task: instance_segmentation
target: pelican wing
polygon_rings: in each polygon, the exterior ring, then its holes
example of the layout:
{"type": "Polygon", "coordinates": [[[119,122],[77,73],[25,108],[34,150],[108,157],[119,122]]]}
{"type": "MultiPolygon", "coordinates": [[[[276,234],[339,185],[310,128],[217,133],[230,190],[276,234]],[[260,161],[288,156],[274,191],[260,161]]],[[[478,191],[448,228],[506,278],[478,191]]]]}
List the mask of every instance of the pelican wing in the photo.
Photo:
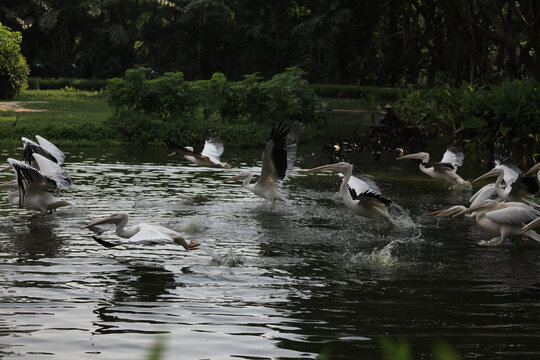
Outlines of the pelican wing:
{"type": "Polygon", "coordinates": [[[349,187],[349,191],[353,200],[358,200],[361,202],[369,201],[368,202],[376,201],[385,205],[386,206],[390,204],[391,204],[391,200],[386,198],[379,193],[369,190],[367,190],[361,193],[358,193],[353,189],[349,187]]]}
{"type": "Polygon", "coordinates": [[[176,154],[181,155],[187,155],[192,156],[196,158],[198,158],[202,160],[209,160],[209,158],[208,157],[190,150],[189,150],[182,146],[172,141],[168,140],[164,141],[169,148],[169,149],[174,151],[176,154]]]}
{"type": "Polygon", "coordinates": [[[300,126],[296,122],[289,128],[281,123],[272,127],[271,135],[264,152],[262,158],[263,163],[262,168],[261,175],[258,182],[271,182],[280,183],[288,178],[292,170],[296,157],[297,144],[300,131],[300,126]]]}
{"type": "Polygon", "coordinates": [[[52,161],[37,153],[32,153],[33,157],[39,169],[40,173],[51,179],[55,181],[58,189],[63,190],[68,189],[72,183],[70,178],[67,172],[61,168],[58,164],[52,161]]]}
{"type": "Polygon", "coordinates": [[[37,153],[45,157],[54,162],[58,162],[58,160],[51,154],[41,146],[33,141],[22,136],[23,148],[23,161],[29,164],[33,163],[34,159],[32,155],[33,153],[37,153]]]}
{"type": "Polygon", "coordinates": [[[440,163],[445,164],[451,164],[455,172],[458,167],[462,166],[464,159],[464,154],[461,148],[460,148],[455,141],[453,144],[449,145],[440,162],[440,163]]]}
{"type": "Polygon", "coordinates": [[[427,168],[433,167],[436,171],[443,172],[451,172],[455,173],[457,171],[457,167],[448,162],[428,162],[423,165],[427,168]]]}
{"type": "Polygon", "coordinates": [[[530,201],[534,201],[534,196],[539,191],[539,187],[534,177],[521,173],[517,178],[511,185],[509,196],[512,199],[516,199],[530,201]]]}
{"type": "Polygon", "coordinates": [[[221,140],[218,136],[209,136],[209,134],[206,138],[204,147],[201,153],[201,155],[205,156],[211,159],[219,160],[224,151],[224,146],[221,140]]]}
{"type": "Polygon", "coordinates": [[[540,211],[537,210],[527,205],[520,203],[505,203],[503,207],[496,210],[487,212],[485,216],[489,219],[502,224],[518,224],[523,225],[528,223],[536,218],[540,215],[540,211]]]}
{"type": "Polygon", "coordinates": [[[57,189],[57,185],[54,180],[44,175],[38,170],[23,162],[8,157],[8,162],[10,163],[16,174],[16,178],[18,186],[19,196],[19,206],[24,205],[24,198],[31,192],[49,192],[54,193],[57,189]]]}
{"type": "Polygon", "coordinates": [[[55,158],[57,163],[60,165],[64,164],[65,157],[64,153],[59,149],[54,144],[49,141],[38,135],[36,135],[36,139],[37,139],[40,146],[55,158]]]}
{"type": "Polygon", "coordinates": [[[172,242],[172,237],[164,231],[162,227],[143,223],[138,225],[139,231],[134,235],[125,241],[130,243],[137,244],[146,244],[165,243],[172,242]]]}

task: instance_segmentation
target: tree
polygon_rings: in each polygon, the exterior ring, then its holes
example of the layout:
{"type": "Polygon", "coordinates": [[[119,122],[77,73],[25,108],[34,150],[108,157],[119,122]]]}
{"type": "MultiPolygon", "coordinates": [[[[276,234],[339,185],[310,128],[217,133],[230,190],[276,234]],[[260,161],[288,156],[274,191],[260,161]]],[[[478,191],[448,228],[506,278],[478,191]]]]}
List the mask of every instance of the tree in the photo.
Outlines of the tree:
{"type": "Polygon", "coordinates": [[[19,93],[19,92],[26,83],[29,70],[25,59],[21,53],[20,45],[22,40],[22,35],[18,32],[12,32],[10,28],[4,27],[0,22],[0,98],[12,98],[19,93]]]}

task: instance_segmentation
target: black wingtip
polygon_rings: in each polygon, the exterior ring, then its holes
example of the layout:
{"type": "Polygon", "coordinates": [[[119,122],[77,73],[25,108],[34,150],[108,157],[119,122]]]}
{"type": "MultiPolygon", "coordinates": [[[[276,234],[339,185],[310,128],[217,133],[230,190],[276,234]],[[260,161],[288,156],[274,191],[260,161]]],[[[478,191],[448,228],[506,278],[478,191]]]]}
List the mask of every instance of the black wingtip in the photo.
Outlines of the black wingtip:
{"type": "Polygon", "coordinates": [[[119,245],[119,244],[106,241],[99,238],[95,236],[92,236],[93,239],[98,243],[102,245],[107,248],[111,248],[119,245]]]}

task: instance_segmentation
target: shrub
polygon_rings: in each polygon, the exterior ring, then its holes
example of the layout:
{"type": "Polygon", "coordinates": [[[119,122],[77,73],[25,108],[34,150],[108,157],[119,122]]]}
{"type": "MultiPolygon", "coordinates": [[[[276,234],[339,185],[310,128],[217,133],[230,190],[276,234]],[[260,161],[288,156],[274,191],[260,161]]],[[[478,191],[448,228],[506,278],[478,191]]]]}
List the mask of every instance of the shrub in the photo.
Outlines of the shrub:
{"type": "Polygon", "coordinates": [[[22,40],[21,32],[12,32],[9,28],[5,27],[0,23],[0,98],[6,98],[10,99],[16,96],[26,84],[29,69],[27,65],[26,60],[21,53],[20,44],[22,40]]]}

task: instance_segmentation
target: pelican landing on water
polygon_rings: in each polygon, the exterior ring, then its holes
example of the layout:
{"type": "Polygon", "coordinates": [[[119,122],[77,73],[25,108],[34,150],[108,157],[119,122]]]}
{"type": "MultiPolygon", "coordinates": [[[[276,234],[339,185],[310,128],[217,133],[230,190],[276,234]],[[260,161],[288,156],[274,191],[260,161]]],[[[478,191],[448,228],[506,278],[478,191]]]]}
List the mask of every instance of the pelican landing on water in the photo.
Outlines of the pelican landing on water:
{"type": "Polygon", "coordinates": [[[470,183],[464,180],[457,174],[457,170],[463,163],[464,155],[461,149],[454,143],[449,145],[440,162],[429,162],[430,156],[427,152],[421,152],[398,157],[397,160],[408,159],[413,159],[417,160],[420,170],[427,175],[435,179],[441,180],[450,183],[454,188],[468,190],[473,189],[470,183]]]}
{"type": "Polygon", "coordinates": [[[281,123],[278,125],[273,124],[270,137],[262,156],[262,168],[260,176],[255,184],[250,184],[253,174],[249,172],[243,172],[235,176],[225,179],[225,181],[243,180],[243,186],[258,196],[270,201],[274,205],[277,200],[286,201],[281,192],[282,182],[286,180],[289,176],[296,160],[297,144],[300,132],[300,125],[296,123],[289,127],[281,123]]]}
{"type": "Polygon", "coordinates": [[[211,135],[207,130],[205,138],[205,144],[201,153],[199,154],[194,151],[193,147],[189,146],[183,147],[171,141],[165,141],[169,148],[174,151],[169,155],[183,155],[185,159],[195,164],[200,166],[217,167],[232,168],[232,165],[221,162],[220,158],[224,151],[224,145],[220,138],[216,135],[211,135]]]}
{"type": "Polygon", "coordinates": [[[328,170],[337,172],[343,174],[343,179],[340,189],[340,193],[346,206],[355,213],[363,217],[369,218],[377,222],[392,225],[396,225],[387,210],[387,206],[391,204],[390,200],[382,196],[381,192],[374,181],[364,176],[359,175],[353,176],[353,166],[345,162],[341,162],[334,164],[326,165],[307,170],[309,172],[323,170],[328,170]]]}
{"type": "MultiPolygon", "coordinates": [[[[131,245],[142,244],[151,244],[174,243],[182,246],[187,250],[192,250],[197,249],[200,244],[192,241],[189,243],[175,231],[158,225],[142,223],[131,226],[127,226],[129,218],[128,213],[116,213],[93,222],[81,228],[82,229],[90,228],[102,224],[116,224],[116,234],[121,237],[126,239],[122,243],[131,245]]],[[[94,240],[107,247],[111,247],[119,245],[121,243],[113,243],[94,237],[94,240]]]]}

